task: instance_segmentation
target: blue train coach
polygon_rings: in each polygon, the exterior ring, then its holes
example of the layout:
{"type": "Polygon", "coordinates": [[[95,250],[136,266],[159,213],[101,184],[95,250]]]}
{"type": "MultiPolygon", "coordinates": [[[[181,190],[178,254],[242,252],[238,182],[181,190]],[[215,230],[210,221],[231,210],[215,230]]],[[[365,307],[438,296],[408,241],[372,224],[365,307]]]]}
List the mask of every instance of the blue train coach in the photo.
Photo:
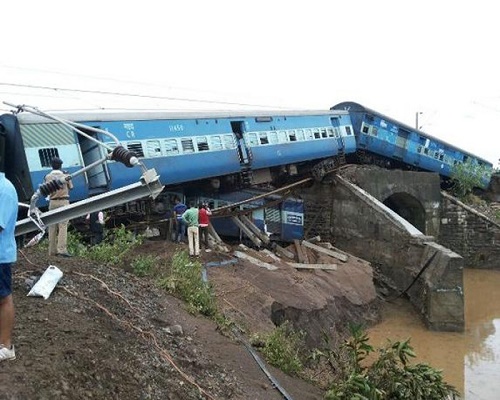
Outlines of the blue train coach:
{"type": "Polygon", "coordinates": [[[402,166],[439,173],[443,178],[450,178],[454,166],[459,163],[467,163],[484,167],[484,174],[482,180],[483,188],[487,187],[489,183],[493,166],[490,162],[452,145],[359,104],[354,102],[343,102],[336,105],[331,109],[349,111],[355,134],[358,156],[367,157],[367,161],[374,161],[370,156],[376,155],[384,158],[387,163],[396,166],[402,166]]]}
{"type": "MultiPolygon", "coordinates": [[[[353,131],[348,113],[344,111],[243,111],[221,112],[187,112],[135,111],[112,112],[101,110],[97,112],[64,112],[52,113],[58,118],[77,122],[90,127],[108,131],[117,137],[121,145],[134,153],[149,168],[155,168],[165,186],[208,179],[215,183],[232,176],[246,184],[264,183],[284,174],[292,175],[304,171],[319,160],[355,152],[356,146],[353,131]]],[[[5,164],[8,168],[7,175],[17,186],[21,199],[27,200],[49,171],[51,157],[58,156],[64,161],[63,168],[71,173],[104,157],[107,150],[60,122],[26,113],[0,115],[0,125],[3,131],[5,157],[10,158],[5,164]]],[[[113,161],[108,161],[75,178],[70,200],[74,201],[86,198],[91,195],[122,187],[139,180],[141,172],[138,168],[127,169],[113,161]]],[[[116,145],[105,135],[81,128],[84,133],[101,141],[112,147],[116,145]]]]}
{"type": "MultiPolygon", "coordinates": [[[[259,229],[268,234],[271,240],[287,242],[293,242],[294,239],[304,239],[304,213],[303,200],[293,197],[286,197],[276,194],[270,194],[266,196],[264,191],[256,189],[245,189],[237,192],[221,193],[217,198],[211,197],[199,197],[195,199],[197,203],[202,202],[209,204],[210,208],[215,209],[228,206],[248,200],[251,200],[235,207],[235,209],[240,211],[249,210],[250,219],[259,229]]],[[[222,236],[241,238],[243,235],[238,226],[228,217],[222,217],[220,218],[212,218],[211,222],[218,234],[222,236]]]]}

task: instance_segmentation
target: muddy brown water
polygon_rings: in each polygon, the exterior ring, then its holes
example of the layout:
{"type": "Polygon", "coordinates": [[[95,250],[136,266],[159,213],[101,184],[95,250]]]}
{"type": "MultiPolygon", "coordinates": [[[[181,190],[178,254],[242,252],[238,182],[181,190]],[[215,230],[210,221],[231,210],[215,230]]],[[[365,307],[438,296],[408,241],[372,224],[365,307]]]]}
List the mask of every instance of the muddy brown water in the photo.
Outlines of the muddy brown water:
{"type": "Polygon", "coordinates": [[[434,332],[427,329],[408,301],[403,299],[385,305],[383,311],[383,322],[369,329],[368,333],[372,346],[378,347],[387,343],[387,338],[394,340],[409,339],[418,357],[413,362],[424,362],[443,370],[444,379],[457,388],[466,400],[491,400],[500,399],[500,271],[490,270],[466,269],[464,273],[465,315],[465,331],[461,333],[434,332]]]}

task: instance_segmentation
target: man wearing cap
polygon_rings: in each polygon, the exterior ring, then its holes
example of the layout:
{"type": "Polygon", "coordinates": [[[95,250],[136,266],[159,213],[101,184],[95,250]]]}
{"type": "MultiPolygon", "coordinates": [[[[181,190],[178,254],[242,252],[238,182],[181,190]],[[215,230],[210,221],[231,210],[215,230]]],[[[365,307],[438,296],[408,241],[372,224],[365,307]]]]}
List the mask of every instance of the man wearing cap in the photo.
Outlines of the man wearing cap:
{"type": "MultiPolygon", "coordinates": [[[[68,221],[64,221],[50,226],[48,230],[49,246],[49,255],[56,255],[66,257],[71,257],[67,249],[67,231],[68,221]]],[[[70,204],[69,199],[69,190],[73,189],[73,184],[71,180],[66,180],[62,187],[50,195],[49,210],[51,210],[65,206],[70,204]]],[[[53,170],[45,176],[45,183],[56,179],[64,179],[69,175],[61,170],[63,162],[59,157],[54,157],[51,161],[51,163],[53,170]]]]}

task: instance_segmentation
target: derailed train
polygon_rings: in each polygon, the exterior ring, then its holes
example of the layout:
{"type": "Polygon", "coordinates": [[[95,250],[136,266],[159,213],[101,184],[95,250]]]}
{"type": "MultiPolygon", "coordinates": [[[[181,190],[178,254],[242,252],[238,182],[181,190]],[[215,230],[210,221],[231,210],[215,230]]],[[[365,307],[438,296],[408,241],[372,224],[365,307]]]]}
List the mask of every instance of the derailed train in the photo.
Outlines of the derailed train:
{"type": "MultiPolygon", "coordinates": [[[[466,162],[486,168],[482,187],[487,187],[493,165],[485,160],[379,113],[352,102],[344,102],[324,111],[263,111],[201,112],[179,113],[154,111],[148,112],[62,112],[54,113],[57,117],[113,133],[125,148],[133,152],[149,168],[155,168],[163,183],[168,186],[209,182],[212,189],[262,183],[273,181],[281,177],[311,172],[318,177],[348,160],[356,161],[360,155],[366,160],[384,159],[389,164],[439,173],[443,178],[449,178],[454,164],[466,162]]],[[[28,201],[49,170],[51,157],[58,156],[64,161],[64,169],[71,173],[91,164],[105,155],[106,150],[59,122],[23,112],[0,115],[0,167],[14,184],[22,201],[28,201]]],[[[75,201],[124,186],[138,180],[141,174],[138,169],[123,169],[110,160],[76,177],[70,200],[75,201]]],[[[99,133],[81,128],[86,134],[108,144],[112,147],[117,145],[99,133]]]]}

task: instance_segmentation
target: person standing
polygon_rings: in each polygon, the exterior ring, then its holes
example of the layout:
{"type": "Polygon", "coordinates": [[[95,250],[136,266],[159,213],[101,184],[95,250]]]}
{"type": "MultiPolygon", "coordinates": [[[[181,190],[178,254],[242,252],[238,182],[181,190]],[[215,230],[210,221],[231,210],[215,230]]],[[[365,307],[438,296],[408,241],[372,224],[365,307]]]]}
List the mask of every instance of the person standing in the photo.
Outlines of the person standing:
{"type": "Polygon", "coordinates": [[[199,243],[199,237],[198,218],[199,210],[195,206],[193,202],[189,204],[190,208],[185,211],[182,217],[183,222],[187,225],[187,230],[189,249],[189,256],[199,256],[200,252],[199,243]]]}
{"type": "Polygon", "coordinates": [[[12,341],[12,335],[15,314],[12,293],[12,265],[17,259],[17,250],[15,238],[15,226],[17,218],[18,208],[18,197],[15,189],[11,182],[6,178],[4,173],[0,171],[0,278],[0,361],[14,360],[16,358],[15,351],[12,341]]]}
{"type": "Polygon", "coordinates": [[[104,214],[102,211],[99,211],[88,214],[86,217],[86,221],[89,223],[89,227],[91,234],[91,245],[96,245],[102,242],[104,238],[104,229],[105,223],[104,214]]]}
{"type": "MultiPolygon", "coordinates": [[[[48,230],[49,246],[49,255],[56,255],[66,257],[71,257],[67,249],[67,231],[68,221],[64,221],[50,226],[48,230]]],[[[66,180],[62,187],[50,195],[49,210],[56,209],[70,204],[69,199],[69,191],[73,188],[73,184],[71,180],[66,180]]],[[[56,179],[66,179],[69,175],[61,170],[63,162],[59,157],[54,157],[51,161],[51,163],[53,170],[45,176],[45,182],[49,182],[56,179]]]]}
{"type": "Polygon", "coordinates": [[[210,252],[208,238],[209,216],[213,214],[207,204],[199,203],[199,213],[198,217],[199,221],[199,229],[200,241],[204,244],[205,252],[210,252]]]}
{"type": "Polygon", "coordinates": [[[182,216],[187,209],[187,206],[181,202],[179,198],[175,198],[175,204],[173,210],[176,223],[175,229],[176,229],[175,241],[179,242],[183,241],[186,234],[186,226],[182,218],[182,216]]]}

